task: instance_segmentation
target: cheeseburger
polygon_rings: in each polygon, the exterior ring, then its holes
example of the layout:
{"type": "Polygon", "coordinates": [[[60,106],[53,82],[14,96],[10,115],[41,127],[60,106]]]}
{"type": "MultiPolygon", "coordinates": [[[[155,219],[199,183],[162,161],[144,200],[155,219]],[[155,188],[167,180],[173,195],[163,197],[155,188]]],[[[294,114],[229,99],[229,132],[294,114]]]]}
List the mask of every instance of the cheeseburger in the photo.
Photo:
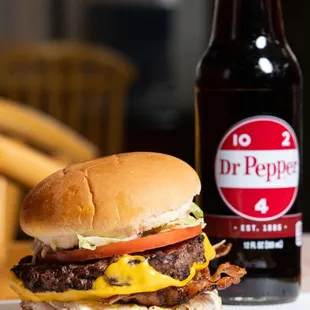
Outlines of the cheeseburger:
{"type": "Polygon", "coordinates": [[[227,254],[232,246],[223,243],[212,246],[203,231],[205,224],[202,210],[193,202],[193,198],[200,193],[201,187],[200,180],[194,169],[180,159],[164,154],[139,152],[110,156],[84,163],[72,165],[48,177],[30,191],[23,202],[20,215],[20,224],[25,233],[34,237],[32,256],[22,258],[10,271],[10,285],[20,296],[22,310],[65,309],[71,310],[134,309],[159,309],[216,310],[221,309],[221,300],[217,292],[240,282],[240,278],[247,272],[243,269],[232,265],[228,262],[219,266],[215,273],[211,274],[208,267],[210,261],[227,254]]]}

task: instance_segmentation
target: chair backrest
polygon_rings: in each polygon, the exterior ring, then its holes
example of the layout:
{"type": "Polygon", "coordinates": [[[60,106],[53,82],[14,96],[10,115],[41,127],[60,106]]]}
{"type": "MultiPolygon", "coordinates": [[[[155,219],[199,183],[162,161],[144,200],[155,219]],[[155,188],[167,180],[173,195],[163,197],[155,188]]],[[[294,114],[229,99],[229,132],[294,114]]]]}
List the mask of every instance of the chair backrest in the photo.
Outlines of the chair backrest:
{"type": "Polygon", "coordinates": [[[65,167],[66,164],[58,161],[53,158],[42,153],[28,146],[15,141],[9,138],[0,135],[0,173],[5,176],[19,182],[21,184],[31,188],[41,181],[43,179],[49,175],[65,167]]]}
{"type": "Polygon", "coordinates": [[[86,137],[101,149],[103,154],[110,154],[122,151],[124,123],[124,114],[125,104],[129,89],[135,77],[136,71],[132,63],[122,55],[111,49],[72,42],[50,42],[25,45],[6,46],[1,50],[0,65],[0,95],[26,103],[51,115],[86,137]]]}
{"type": "Polygon", "coordinates": [[[9,138],[0,135],[0,245],[2,250],[0,254],[0,265],[8,257],[11,244],[15,242],[17,231],[18,230],[19,208],[23,198],[24,193],[21,184],[29,188],[34,186],[47,176],[65,167],[65,165],[30,147],[22,144],[9,138]]]}
{"type": "Polygon", "coordinates": [[[90,142],[66,126],[62,124],[53,118],[39,111],[11,100],[0,98],[0,133],[13,137],[49,154],[56,158],[64,158],[68,164],[71,163],[91,160],[99,155],[99,150],[90,142]]]}
{"type": "Polygon", "coordinates": [[[19,230],[18,219],[19,208],[24,196],[29,190],[43,179],[58,170],[62,169],[69,164],[93,159],[99,155],[98,149],[90,142],[63,124],[39,111],[10,100],[0,98],[0,245],[3,250],[0,254],[0,263],[7,258],[9,251],[9,246],[16,243],[15,240],[19,230]]]}
{"type": "Polygon", "coordinates": [[[0,246],[2,250],[0,254],[0,266],[2,264],[8,254],[6,250],[8,245],[15,237],[16,232],[18,228],[18,214],[19,206],[21,199],[21,192],[20,188],[17,183],[13,181],[2,175],[0,175],[0,228],[1,226],[0,234],[0,246]]]}

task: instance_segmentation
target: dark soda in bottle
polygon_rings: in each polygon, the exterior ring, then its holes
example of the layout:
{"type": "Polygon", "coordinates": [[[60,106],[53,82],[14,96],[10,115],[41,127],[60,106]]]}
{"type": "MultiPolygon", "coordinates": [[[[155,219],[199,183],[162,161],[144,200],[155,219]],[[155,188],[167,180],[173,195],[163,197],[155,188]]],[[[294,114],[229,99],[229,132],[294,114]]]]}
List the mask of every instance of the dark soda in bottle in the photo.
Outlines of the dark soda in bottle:
{"type": "Polygon", "coordinates": [[[300,289],[300,261],[302,230],[301,197],[302,176],[302,77],[299,65],[286,40],[283,24],[280,0],[217,0],[215,4],[213,27],[210,44],[198,65],[195,95],[196,139],[196,166],[202,181],[202,192],[198,201],[206,215],[206,231],[212,242],[217,243],[224,239],[233,243],[232,251],[227,257],[212,262],[211,267],[215,269],[221,262],[227,261],[246,268],[248,272],[240,284],[222,292],[223,302],[227,304],[269,304],[290,302],[298,297],[300,289]]]}

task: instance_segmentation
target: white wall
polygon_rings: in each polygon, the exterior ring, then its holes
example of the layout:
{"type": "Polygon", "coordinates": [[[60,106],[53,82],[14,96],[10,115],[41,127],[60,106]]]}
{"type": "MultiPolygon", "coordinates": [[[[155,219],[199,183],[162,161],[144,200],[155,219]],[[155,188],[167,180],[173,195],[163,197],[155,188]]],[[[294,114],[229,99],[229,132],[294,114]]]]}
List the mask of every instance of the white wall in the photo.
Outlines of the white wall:
{"type": "Polygon", "coordinates": [[[184,107],[189,107],[188,102],[193,96],[193,91],[195,76],[195,70],[197,63],[206,47],[206,43],[209,39],[210,27],[207,26],[210,22],[212,15],[211,1],[207,0],[180,0],[175,12],[174,19],[174,33],[173,40],[171,44],[171,52],[175,75],[174,78],[177,95],[181,104],[184,104],[184,107]],[[193,85],[193,87],[189,87],[189,85],[193,85]]]}
{"type": "Polygon", "coordinates": [[[48,39],[50,32],[50,22],[49,5],[51,0],[0,0],[0,41],[31,41],[48,39]]]}
{"type": "MultiPolygon", "coordinates": [[[[178,6],[180,2],[184,1],[186,0],[86,0],[63,0],[65,4],[66,19],[65,20],[65,32],[68,37],[76,39],[83,37],[83,19],[85,9],[88,5],[97,4],[108,5],[112,5],[117,6],[126,4],[127,5],[141,6],[156,7],[161,7],[169,9],[173,9],[178,6]]],[[[187,0],[189,2],[193,0],[187,0]]]]}
{"type": "MultiPolygon", "coordinates": [[[[206,47],[209,37],[212,14],[212,1],[208,0],[117,0],[117,4],[131,4],[136,5],[140,4],[152,6],[156,5],[170,9],[174,12],[173,16],[171,37],[170,56],[173,75],[172,82],[175,87],[175,95],[179,99],[173,101],[178,105],[177,109],[187,108],[191,106],[188,101],[193,99],[193,91],[195,76],[195,70],[197,63],[206,47]],[[193,88],[188,86],[193,84],[193,88]]],[[[83,37],[83,13],[87,5],[95,3],[110,4],[116,4],[116,0],[89,0],[86,2],[82,0],[64,0],[66,5],[66,32],[68,37],[77,39],[83,37]]]]}

